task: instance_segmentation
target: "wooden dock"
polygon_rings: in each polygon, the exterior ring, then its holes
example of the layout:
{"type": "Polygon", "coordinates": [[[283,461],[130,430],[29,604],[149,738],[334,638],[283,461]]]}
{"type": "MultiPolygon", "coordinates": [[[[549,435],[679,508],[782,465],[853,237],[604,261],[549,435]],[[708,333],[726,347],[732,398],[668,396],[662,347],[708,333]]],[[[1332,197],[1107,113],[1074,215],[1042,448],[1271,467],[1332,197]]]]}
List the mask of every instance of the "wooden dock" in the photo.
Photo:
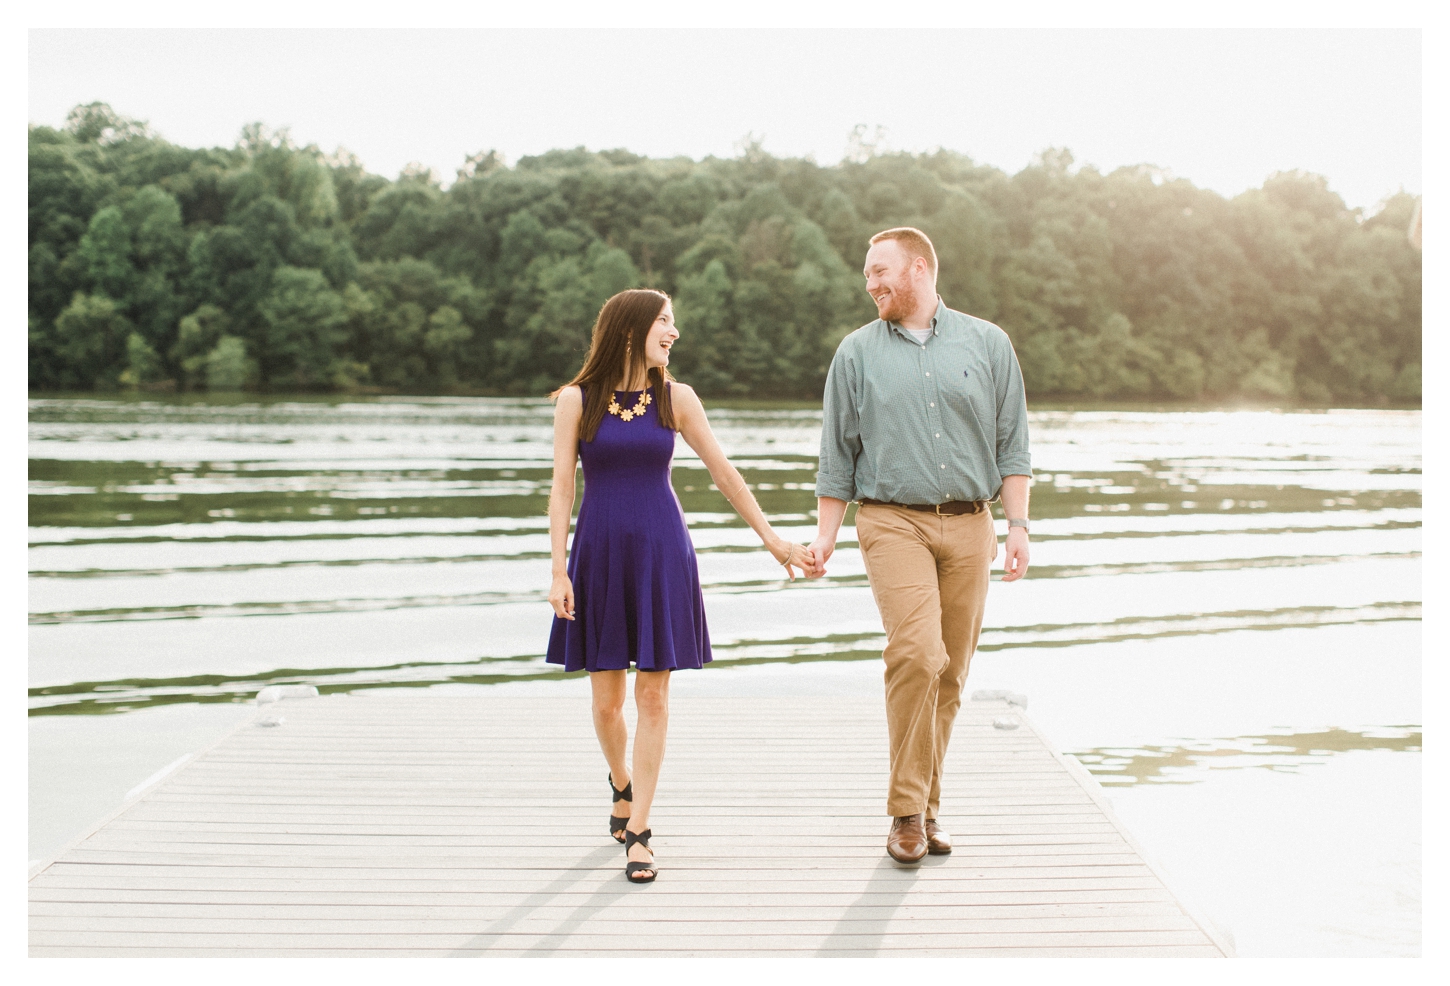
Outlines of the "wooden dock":
{"type": "Polygon", "coordinates": [[[1020,711],[999,701],[964,703],[949,755],[942,822],[955,838],[955,853],[903,868],[884,855],[886,744],[882,702],[856,698],[673,697],[669,752],[652,822],[660,876],[652,886],[626,884],[623,851],[606,833],[607,773],[593,736],[587,697],[453,696],[398,691],[278,702],[140,796],[36,873],[29,884],[31,956],[1003,956],[1231,955],[1224,938],[1185,909],[1114,817],[1095,783],[1074,761],[1055,752],[1020,711]],[[993,720],[1008,715],[1022,722],[1016,730],[994,729],[993,720]]]}

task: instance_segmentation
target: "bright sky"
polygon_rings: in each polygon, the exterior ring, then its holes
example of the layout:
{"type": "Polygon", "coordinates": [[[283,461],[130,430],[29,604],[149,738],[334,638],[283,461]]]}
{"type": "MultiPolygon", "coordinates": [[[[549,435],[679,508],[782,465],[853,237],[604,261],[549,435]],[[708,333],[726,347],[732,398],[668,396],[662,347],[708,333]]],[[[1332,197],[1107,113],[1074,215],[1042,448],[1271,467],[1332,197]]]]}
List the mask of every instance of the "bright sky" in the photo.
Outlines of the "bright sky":
{"type": "Polygon", "coordinates": [[[29,121],[59,127],[71,106],[100,99],[184,146],[230,146],[248,121],[289,128],[298,143],[353,150],[369,170],[389,176],[417,160],[448,181],[469,153],[495,147],[510,161],[555,147],[624,148],[651,156],[732,156],[746,133],[762,136],[765,150],[780,156],[811,155],[824,165],[841,159],[853,126],[885,127],[887,148],[914,151],[945,147],[1014,173],[1044,148],[1059,146],[1102,170],[1148,162],[1229,196],[1259,184],[1274,171],[1301,169],[1323,174],[1350,205],[1369,208],[1397,188],[1421,192],[1421,38],[1419,30],[623,30],[32,30],[29,35],[29,121]]]}

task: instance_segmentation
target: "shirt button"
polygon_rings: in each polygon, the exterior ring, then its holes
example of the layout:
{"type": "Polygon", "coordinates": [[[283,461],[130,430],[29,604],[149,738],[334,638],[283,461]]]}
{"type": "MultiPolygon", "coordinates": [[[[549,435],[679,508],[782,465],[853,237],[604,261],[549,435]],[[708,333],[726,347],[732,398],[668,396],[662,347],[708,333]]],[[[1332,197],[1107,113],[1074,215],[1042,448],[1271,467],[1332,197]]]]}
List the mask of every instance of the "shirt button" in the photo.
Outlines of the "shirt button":
{"type": "Polygon", "coordinates": [[[930,402],[930,406],[933,407],[935,406],[935,402],[930,402]]]}
{"type": "Polygon", "coordinates": [[[929,377],[931,375],[929,371],[927,371],[924,375],[929,377]]]}
{"type": "Polygon", "coordinates": [[[941,466],[944,470],[947,466],[947,465],[944,461],[941,465],[941,466]]]}
{"type": "Polygon", "coordinates": [[[939,433],[935,433],[934,437],[938,438],[940,437],[939,433]]]}

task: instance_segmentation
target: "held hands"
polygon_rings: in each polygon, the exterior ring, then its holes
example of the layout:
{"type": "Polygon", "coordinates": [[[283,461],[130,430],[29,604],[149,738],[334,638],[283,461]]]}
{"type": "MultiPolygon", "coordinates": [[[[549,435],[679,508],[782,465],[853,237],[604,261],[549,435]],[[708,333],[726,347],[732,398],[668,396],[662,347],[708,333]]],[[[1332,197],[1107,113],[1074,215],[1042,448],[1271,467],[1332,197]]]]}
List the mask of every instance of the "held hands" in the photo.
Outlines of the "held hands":
{"type": "Polygon", "coordinates": [[[796,577],[794,569],[799,568],[803,576],[807,578],[819,577],[824,571],[817,571],[812,554],[806,546],[778,539],[769,545],[769,549],[776,561],[784,566],[791,581],[796,577]]]}
{"type": "Polygon", "coordinates": [[[1010,527],[1007,536],[1002,582],[1011,582],[1021,579],[1026,573],[1029,563],[1028,534],[1022,527],[1010,527]]]}
{"type": "Polygon", "coordinates": [[[834,552],[834,539],[819,537],[808,547],[814,564],[814,569],[807,574],[807,578],[819,578],[826,574],[825,564],[834,552]]]}
{"type": "Polygon", "coordinates": [[[549,595],[549,601],[558,617],[564,619],[575,620],[575,601],[572,583],[567,574],[559,573],[554,575],[549,595]]]}

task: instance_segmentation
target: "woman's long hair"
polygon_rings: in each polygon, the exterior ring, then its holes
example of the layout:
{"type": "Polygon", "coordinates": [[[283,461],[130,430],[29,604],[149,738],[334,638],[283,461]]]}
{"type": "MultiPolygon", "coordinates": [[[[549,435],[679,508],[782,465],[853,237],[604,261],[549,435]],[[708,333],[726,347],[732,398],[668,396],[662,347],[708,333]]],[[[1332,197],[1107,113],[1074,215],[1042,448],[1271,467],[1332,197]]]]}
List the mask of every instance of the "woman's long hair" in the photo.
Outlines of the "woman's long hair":
{"type": "MultiPolygon", "coordinates": [[[[648,335],[669,297],[663,292],[651,289],[631,289],[615,294],[604,303],[593,326],[591,344],[582,368],[566,386],[580,386],[584,394],[584,406],[580,427],[580,438],[586,442],[594,439],[619,381],[633,379],[646,365],[644,351],[648,335]]],[[[664,383],[672,379],[666,367],[654,367],[647,370],[647,384],[654,387],[653,400],[661,426],[676,430],[669,388],[664,383]]],[[[549,395],[556,400],[564,386],[549,395]]]]}

